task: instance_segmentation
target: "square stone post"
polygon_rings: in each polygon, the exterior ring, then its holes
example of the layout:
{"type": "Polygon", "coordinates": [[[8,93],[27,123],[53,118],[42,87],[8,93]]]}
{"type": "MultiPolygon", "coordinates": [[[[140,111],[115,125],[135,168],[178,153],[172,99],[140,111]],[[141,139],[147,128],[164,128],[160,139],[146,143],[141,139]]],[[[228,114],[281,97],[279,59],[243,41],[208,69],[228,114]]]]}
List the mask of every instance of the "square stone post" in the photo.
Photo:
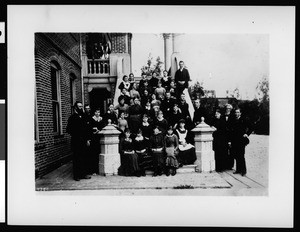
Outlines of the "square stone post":
{"type": "Polygon", "coordinates": [[[199,172],[210,172],[215,171],[215,165],[214,152],[212,148],[212,143],[213,139],[212,134],[214,130],[213,128],[212,128],[204,122],[204,118],[202,116],[201,121],[201,123],[196,126],[192,131],[194,132],[195,136],[195,147],[197,159],[195,162],[196,166],[197,164],[196,171],[199,172]]]}
{"type": "Polygon", "coordinates": [[[119,147],[119,135],[121,132],[116,129],[112,124],[111,126],[111,120],[108,120],[109,124],[100,131],[99,134],[101,135],[100,138],[101,153],[99,155],[99,174],[104,176],[111,175],[117,175],[118,173],[118,168],[119,168],[121,164],[120,160],[119,147]]]}

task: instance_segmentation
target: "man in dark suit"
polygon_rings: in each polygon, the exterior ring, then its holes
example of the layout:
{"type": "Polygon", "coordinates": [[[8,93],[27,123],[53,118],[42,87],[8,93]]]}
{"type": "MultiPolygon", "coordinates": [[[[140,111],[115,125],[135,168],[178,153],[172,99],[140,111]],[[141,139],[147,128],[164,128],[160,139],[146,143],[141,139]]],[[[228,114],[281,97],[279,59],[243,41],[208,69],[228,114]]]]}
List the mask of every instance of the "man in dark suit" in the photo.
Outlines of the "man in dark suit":
{"type": "Polygon", "coordinates": [[[83,106],[81,102],[75,102],[74,107],[74,113],[69,117],[67,126],[66,130],[71,136],[71,148],[73,152],[73,175],[75,180],[78,181],[81,179],[90,179],[91,177],[87,175],[88,171],[87,169],[88,161],[87,156],[86,158],[87,153],[87,149],[90,145],[91,137],[91,132],[84,114],[83,106]]]}
{"type": "Polygon", "coordinates": [[[190,77],[188,70],[185,68],[184,67],[184,62],[182,61],[180,61],[179,64],[180,69],[177,70],[175,74],[175,80],[176,86],[178,93],[178,97],[183,92],[185,88],[188,88],[188,82],[191,80],[190,77]]]}
{"type": "Polygon", "coordinates": [[[194,101],[195,105],[195,109],[194,113],[193,122],[194,126],[197,126],[201,121],[201,117],[204,117],[205,121],[206,124],[210,124],[210,121],[208,117],[207,110],[203,107],[201,107],[200,99],[197,99],[194,101]]]}
{"type": "Polygon", "coordinates": [[[170,115],[171,116],[173,109],[173,107],[176,101],[175,99],[171,98],[171,94],[168,90],[168,92],[166,92],[165,98],[162,102],[161,106],[161,110],[162,110],[164,114],[166,119],[169,119],[170,115]]]}
{"type": "Polygon", "coordinates": [[[235,112],[235,117],[232,121],[231,128],[232,126],[230,139],[231,147],[231,151],[236,161],[236,170],[233,174],[241,174],[242,176],[246,175],[247,169],[246,171],[245,152],[245,148],[248,143],[249,143],[249,139],[248,137],[251,133],[252,132],[248,126],[246,121],[245,119],[241,117],[241,111],[238,107],[234,112],[235,112]]]}
{"type": "Polygon", "coordinates": [[[186,128],[189,130],[193,128],[191,117],[189,111],[189,106],[187,102],[186,101],[185,97],[186,97],[184,93],[181,93],[180,98],[180,100],[178,102],[178,107],[180,108],[180,112],[182,115],[182,117],[185,121],[186,128]]]}
{"type": "MultiPolygon", "coordinates": [[[[225,107],[225,112],[221,119],[224,120],[225,124],[225,135],[226,143],[228,144],[230,139],[231,131],[231,123],[234,118],[234,117],[231,112],[233,107],[232,106],[231,104],[226,104],[225,107]]],[[[226,162],[225,166],[225,170],[230,170],[233,168],[234,164],[234,158],[232,154],[231,153],[231,149],[227,144],[227,150],[226,154],[227,154],[225,159],[224,159],[226,162]]]]}

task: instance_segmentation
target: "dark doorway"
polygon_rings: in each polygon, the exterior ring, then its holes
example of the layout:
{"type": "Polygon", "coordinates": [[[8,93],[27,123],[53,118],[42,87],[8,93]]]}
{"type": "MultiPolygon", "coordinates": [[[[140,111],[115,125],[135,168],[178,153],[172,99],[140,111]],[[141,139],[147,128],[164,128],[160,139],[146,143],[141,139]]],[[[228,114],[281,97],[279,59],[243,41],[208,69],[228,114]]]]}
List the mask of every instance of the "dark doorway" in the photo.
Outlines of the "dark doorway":
{"type": "Polygon", "coordinates": [[[100,108],[101,112],[101,114],[104,114],[106,111],[107,106],[106,105],[107,99],[111,97],[111,93],[105,88],[95,88],[89,93],[90,105],[90,106],[93,112],[96,108],[100,108]]]}

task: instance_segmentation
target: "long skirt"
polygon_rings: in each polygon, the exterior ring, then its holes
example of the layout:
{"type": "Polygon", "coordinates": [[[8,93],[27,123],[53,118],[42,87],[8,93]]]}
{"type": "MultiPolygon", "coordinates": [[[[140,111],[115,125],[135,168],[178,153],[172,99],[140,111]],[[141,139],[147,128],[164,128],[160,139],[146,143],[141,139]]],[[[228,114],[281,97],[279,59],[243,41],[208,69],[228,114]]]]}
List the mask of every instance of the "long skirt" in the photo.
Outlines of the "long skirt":
{"type": "Polygon", "coordinates": [[[147,150],[144,152],[136,152],[138,156],[138,161],[140,169],[144,171],[147,170],[152,170],[153,168],[153,162],[152,157],[147,150]]]}
{"type": "Polygon", "coordinates": [[[195,148],[193,147],[191,148],[183,151],[179,150],[178,157],[179,164],[180,163],[184,165],[194,164],[194,163],[196,160],[197,159],[196,156],[195,148]]]}
{"type": "Polygon", "coordinates": [[[152,151],[153,157],[153,162],[154,170],[155,172],[160,171],[162,171],[164,169],[165,163],[165,159],[164,152],[162,151],[152,151]]]}
{"type": "Polygon", "coordinates": [[[166,167],[169,168],[178,168],[179,165],[177,160],[175,156],[175,148],[173,147],[166,147],[166,167]]]}
{"type": "Polygon", "coordinates": [[[127,176],[131,176],[135,174],[136,172],[140,170],[138,162],[138,155],[135,153],[128,153],[124,152],[121,157],[121,163],[122,167],[123,175],[127,176]]]}

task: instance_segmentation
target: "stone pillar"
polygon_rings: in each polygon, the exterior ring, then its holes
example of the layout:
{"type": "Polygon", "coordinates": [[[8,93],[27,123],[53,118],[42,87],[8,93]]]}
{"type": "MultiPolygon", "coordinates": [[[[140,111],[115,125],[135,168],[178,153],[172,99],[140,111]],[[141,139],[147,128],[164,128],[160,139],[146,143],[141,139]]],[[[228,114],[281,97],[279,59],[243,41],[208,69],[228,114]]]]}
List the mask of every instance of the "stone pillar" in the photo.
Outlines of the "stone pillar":
{"type": "Polygon", "coordinates": [[[164,42],[164,56],[165,66],[165,70],[167,70],[168,71],[171,66],[171,56],[173,52],[173,45],[172,34],[170,33],[165,33],[163,34],[164,42]]]}
{"type": "Polygon", "coordinates": [[[121,164],[120,160],[119,147],[119,135],[121,132],[116,129],[111,123],[111,120],[108,120],[109,122],[110,123],[99,132],[100,136],[100,140],[101,152],[99,155],[99,174],[104,176],[111,175],[117,175],[118,173],[118,168],[119,168],[121,164]]]}
{"type": "Polygon", "coordinates": [[[213,139],[212,134],[214,130],[213,128],[208,125],[204,122],[204,117],[201,118],[201,123],[196,126],[192,131],[194,132],[195,136],[195,147],[197,159],[195,163],[197,165],[196,170],[198,172],[210,172],[215,171],[215,165],[214,152],[212,148],[212,143],[213,139]]]}

